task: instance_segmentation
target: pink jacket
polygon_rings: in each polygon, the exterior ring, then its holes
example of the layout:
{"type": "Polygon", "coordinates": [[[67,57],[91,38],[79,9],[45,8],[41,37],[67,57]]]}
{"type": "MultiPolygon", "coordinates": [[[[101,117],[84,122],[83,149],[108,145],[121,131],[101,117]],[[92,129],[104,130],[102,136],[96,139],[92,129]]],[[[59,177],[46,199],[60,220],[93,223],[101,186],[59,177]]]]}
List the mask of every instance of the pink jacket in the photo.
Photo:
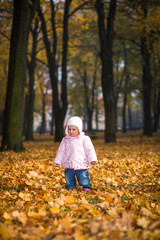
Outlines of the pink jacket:
{"type": "Polygon", "coordinates": [[[72,137],[68,135],[63,138],[59,146],[54,162],[55,165],[61,165],[64,169],[68,168],[77,170],[82,169],[86,169],[90,168],[90,164],[94,161],[97,162],[97,158],[95,150],[93,145],[89,136],[84,135],[83,131],[82,133],[77,136],[78,137],[72,137]]]}

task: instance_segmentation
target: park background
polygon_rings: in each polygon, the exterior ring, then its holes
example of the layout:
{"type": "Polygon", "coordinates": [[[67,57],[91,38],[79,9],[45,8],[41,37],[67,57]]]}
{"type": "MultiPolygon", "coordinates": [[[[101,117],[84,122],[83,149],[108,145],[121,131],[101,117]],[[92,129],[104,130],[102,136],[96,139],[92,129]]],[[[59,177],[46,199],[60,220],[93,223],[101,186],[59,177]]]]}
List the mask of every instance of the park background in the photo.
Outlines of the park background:
{"type": "Polygon", "coordinates": [[[60,141],[64,134],[64,125],[69,116],[77,115],[82,118],[84,125],[83,129],[88,132],[95,132],[102,129],[105,133],[104,142],[116,142],[116,130],[121,130],[125,133],[129,129],[143,129],[144,136],[152,136],[152,133],[157,131],[159,127],[160,106],[159,53],[159,21],[159,1],[146,1],[99,1],[42,1],[38,7],[39,1],[20,3],[15,0],[15,9],[13,13],[13,1],[1,1],[1,37],[0,46],[1,50],[0,113],[0,133],[3,127],[2,149],[12,149],[23,150],[22,135],[27,140],[33,140],[33,131],[43,133],[50,132],[55,141],[60,141]]]}
{"type": "Polygon", "coordinates": [[[59,240],[64,239],[86,240],[131,239],[158,240],[160,236],[159,228],[160,224],[159,185],[160,134],[159,127],[160,105],[160,6],[159,0],[122,0],[94,0],[90,1],[76,0],[55,1],[21,0],[8,1],[0,0],[0,138],[1,142],[0,165],[0,235],[2,239],[59,240]],[[82,118],[84,131],[91,137],[98,157],[98,164],[89,170],[93,186],[92,191],[86,194],[79,186],[71,193],[65,190],[64,170],[54,166],[53,161],[64,132],[66,120],[73,115],[77,115],[82,118]]]}

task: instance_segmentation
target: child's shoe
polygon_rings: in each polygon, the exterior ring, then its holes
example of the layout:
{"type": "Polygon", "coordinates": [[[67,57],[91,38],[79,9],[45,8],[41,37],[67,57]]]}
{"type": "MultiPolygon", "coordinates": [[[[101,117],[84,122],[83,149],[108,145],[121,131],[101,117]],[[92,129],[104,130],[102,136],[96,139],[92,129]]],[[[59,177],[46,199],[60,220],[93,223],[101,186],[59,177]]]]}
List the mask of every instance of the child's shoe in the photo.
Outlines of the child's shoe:
{"type": "Polygon", "coordinates": [[[87,191],[86,192],[90,191],[90,188],[83,188],[83,191],[87,191]]]}

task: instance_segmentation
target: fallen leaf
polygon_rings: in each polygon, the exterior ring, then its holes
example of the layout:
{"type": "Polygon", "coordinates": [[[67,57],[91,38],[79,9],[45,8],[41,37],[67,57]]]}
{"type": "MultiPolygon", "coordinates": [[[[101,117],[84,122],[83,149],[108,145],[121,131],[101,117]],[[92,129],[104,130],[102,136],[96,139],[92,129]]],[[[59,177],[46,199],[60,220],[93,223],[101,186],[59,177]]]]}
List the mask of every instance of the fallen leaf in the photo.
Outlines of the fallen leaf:
{"type": "Polygon", "coordinates": [[[56,206],[54,206],[50,208],[50,211],[54,214],[61,212],[60,211],[60,209],[56,206]]]}
{"type": "Polygon", "coordinates": [[[80,230],[76,229],[75,233],[74,234],[74,239],[77,240],[87,240],[87,239],[82,233],[80,230]]]}
{"type": "Polygon", "coordinates": [[[37,211],[39,212],[32,211],[28,211],[27,215],[30,217],[37,218],[46,216],[46,211],[42,210],[37,211]]]}
{"type": "Polygon", "coordinates": [[[74,204],[76,199],[75,198],[75,197],[71,195],[72,196],[66,196],[65,201],[65,203],[70,204],[74,204]]]}
{"type": "Polygon", "coordinates": [[[1,223],[0,224],[0,236],[2,236],[4,240],[5,239],[11,239],[15,237],[16,235],[16,230],[14,230],[12,226],[8,226],[7,224],[1,223]]]}
{"type": "Polygon", "coordinates": [[[10,214],[6,212],[4,212],[3,217],[3,218],[7,220],[11,220],[12,218],[11,214],[10,214]]]}
{"type": "Polygon", "coordinates": [[[138,218],[137,221],[137,225],[145,229],[146,229],[150,222],[147,218],[143,217],[142,218],[138,218]]]}
{"type": "Polygon", "coordinates": [[[105,200],[110,203],[112,203],[114,199],[108,194],[107,193],[105,200]]]}
{"type": "Polygon", "coordinates": [[[60,223],[62,227],[62,228],[67,229],[71,229],[72,227],[70,220],[70,218],[69,217],[65,217],[65,218],[60,219],[60,223]]]}

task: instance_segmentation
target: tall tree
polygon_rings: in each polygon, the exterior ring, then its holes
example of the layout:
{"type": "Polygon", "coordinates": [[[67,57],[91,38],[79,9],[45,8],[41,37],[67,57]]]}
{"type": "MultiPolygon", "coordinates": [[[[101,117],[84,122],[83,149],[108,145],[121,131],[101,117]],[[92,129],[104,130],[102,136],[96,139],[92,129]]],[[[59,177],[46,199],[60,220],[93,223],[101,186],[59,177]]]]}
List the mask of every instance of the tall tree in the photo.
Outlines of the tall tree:
{"type": "Polygon", "coordinates": [[[159,77],[160,69],[160,62],[159,51],[156,51],[159,49],[155,49],[155,53],[154,53],[152,61],[153,67],[153,80],[154,78],[153,87],[153,132],[157,132],[157,131],[159,127],[160,111],[160,81],[159,77]]]}
{"type": "Polygon", "coordinates": [[[32,47],[31,57],[30,61],[28,61],[29,80],[29,88],[28,93],[26,97],[27,98],[26,111],[26,118],[25,122],[26,122],[25,130],[25,134],[26,140],[33,140],[33,116],[34,98],[34,82],[35,76],[34,76],[36,64],[37,45],[38,41],[37,40],[39,32],[38,25],[39,21],[37,17],[34,25],[31,29],[32,36],[33,40],[32,47]]]}
{"type": "Polygon", "coordinates": [[[24,147],[22,143],[22,136],[23,114],[24,87],[26,78],[26,66],[27,68],[26,59],[27,53],[28,37],[31,25],[32,20],[34,16],[40,0],[25,1],[17,0],[13,1],[14,6],[13,17],[13,21],[11,37],[10,50],[9,65],[8,78],[6,99],[4,119],[4,128],[3,132],[1,150],[6,150],[23,151],[24,147]]]}
{"type": "MultiPolygon", "coordinates": [[[[90,103],[89,98],[89,91],[87,81],[87,74],[86,63],[84,63],[84,67],[82,79],[83,79],[84,86],[84,90],[85,106],[86,113],[87,125],[87,131],[91,131],[92,129],[92,123],[93,109],[93,105],[90,103]]],[[[93,99],[92,97],[91,101],[93,99]]]]}
{"type": "MultiPolygon", "coordinates": [[[[133,1],[127,0],[122,3],[122,5],[123,11],[128,18],[129,28],[131,32],[126,31],[126,33],[122,31],[121,34],[121,38],[130,40],[133,44],[134,43],[138,51],[136,62],[141,54],[141,59],[138,66],[141,66],[141,70],[142,74],[141,78],[142,85],[140,83],[138,87],[141,91],[140,86],[142,86],[143,110],[143,134],[147,136],[152,136],[152,107],[151,109],[152,101],[153,76],[152,72],[151,61],[153,54],[154,44],[159,38],[159,9],[160,3],[156,0],[137,0],[133,1]]],[[[121,25],[123,30],[124,25],[120,24],[118,29],[121,31],[121,25]]]]}
{"type": "Polygon", "coordinates": [[[104,1],[102,0],[96,0],[96,6],[98,17],[99,34],[100,42],[101,59],[102,65],[102,86],[104,103],[105,113],[105,142],[115,142],[116,140],[116,129],[115,108],[114,86],[113,73],[113,66],[112,61],[113,53],[112,55],[113,39],[113,32],[114,22],[116,11],[116,4],[117,4],[116,0],[110,0],[109,13],[108,12],[107,22],[105,18],[106,18],[104,8],[104,1]]]}
{"type": "Polygon", "coordinates": [[[0,54],[1,52],[0,57],[0,135],[2,135],[3,125],[3,119],[5,104],[6,88],[7,84],[8,68],[9,49],[10,43],[10,39],[12,23],[12,19],[13,5],[11,2],[7,2],[7,5],[4,1],[2,2],[1,0],[0,7],[0,54]]]}
{"type": "Polygon", "coordinates": [[[46,99],[48,88],[48,87],[47,85],[44,90],[44,87],[40,82],[40,87],[42,98],[42,110],[41,119],[40,134],[46,133],[46,115],[45,111],[46,103],[46,99]]]}
{"type": "MultiPolygon", "coordinates": [[[[151,65],[151,57],[152,45],[150,41],[150,33],[148,36],[147,30],[145,24],[142,31],[141,40],[141,46],[142,66],[142,70],[143,76],[142,74],[143,92],[143,134],[148,136],[152,136],[152,128],[151,109],[151,102],[152,84],[151,65]]],[[[143,13],[144,19],[144,21],[147,17],[148,11],[148,2],[143,0],[141,1],[143,13]]]]}
{"type": "Polygon", "coordinates": [[[129,81],[129,75],[128,64],[127,53],[126,44],[124,40],[123,44],[124,52],[124,68],[125,80],[124,87],[123,100],[122,115],[122,132],[125,133],[126,131],[126,113],[127,97],[127,93],[128,93],[127,89],[129,81]]]}
{"type": "Polygon", "coordinates": [[[55,122],[55,141],[61,141],[62,138],[64,133],[63,132],[63,124],[64,120],[67,110],[68,103],[67,102],[67,61],[68,39],[68,28],[69,12],[69,8],[72,1],[73,0],[66,0],[65,3],[64,11],[63,26],[63,37],[62,58],[62,66],[61,71],[62,69],[61,90],[61,95],[59,95],[58,86],[57,64],[56,62],[57,46],[57,35],[55,21],[55,10],[54,1],[50,0],[52,13],[51,20],[52,20],[53,42],[53,52],[51,49],[51,44],[48,37],[47,32],[46,24],[41,8],[38,9],[39,14],[41,21],[45,47],[46,47],[47,56],[48,60],[48,64],[51,81],[53,92],[52,90],[53,104],[53,111],[55,122]]]}

